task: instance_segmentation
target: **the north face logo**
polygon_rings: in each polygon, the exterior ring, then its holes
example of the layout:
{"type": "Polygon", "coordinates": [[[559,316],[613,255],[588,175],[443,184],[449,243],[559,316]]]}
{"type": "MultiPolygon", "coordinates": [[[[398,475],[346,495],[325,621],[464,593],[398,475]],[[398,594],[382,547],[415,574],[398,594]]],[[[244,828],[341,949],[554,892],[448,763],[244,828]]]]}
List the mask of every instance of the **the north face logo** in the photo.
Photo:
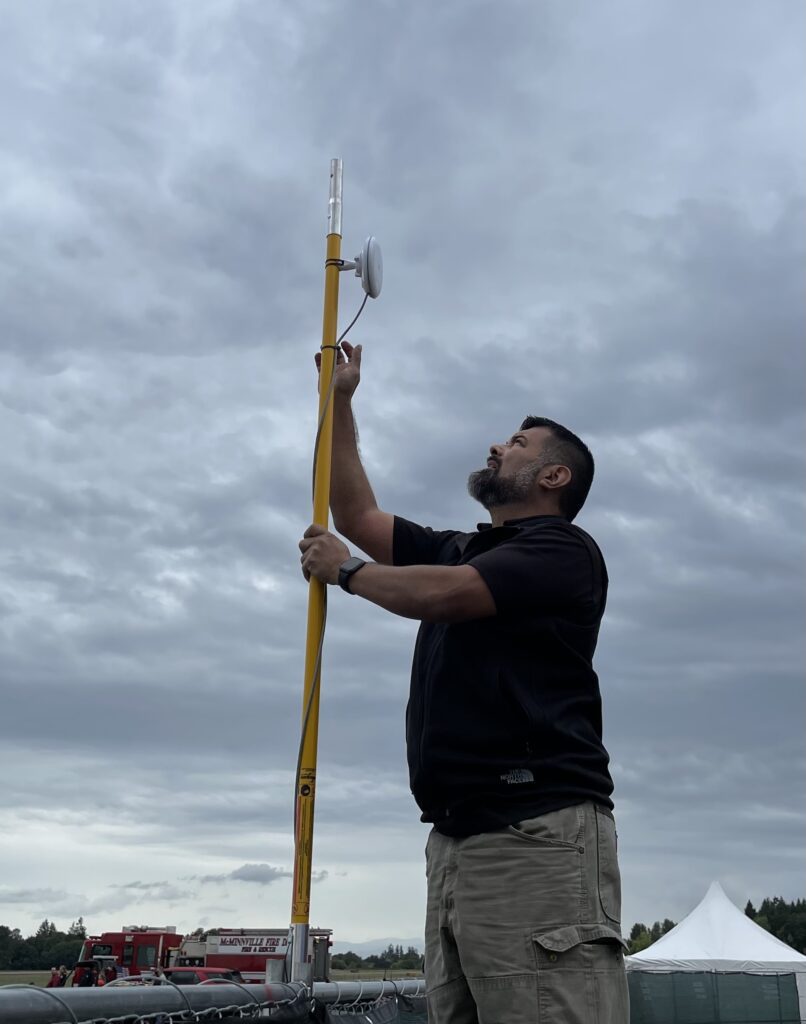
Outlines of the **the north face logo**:
{"type": "Polygon", "coordinates": [[[514,769],[500,776],[501,781],[510,784],[516,784],[534,782],[534,778],[533,774],[530,770],[521,768],[522,769],[514,769]]]}

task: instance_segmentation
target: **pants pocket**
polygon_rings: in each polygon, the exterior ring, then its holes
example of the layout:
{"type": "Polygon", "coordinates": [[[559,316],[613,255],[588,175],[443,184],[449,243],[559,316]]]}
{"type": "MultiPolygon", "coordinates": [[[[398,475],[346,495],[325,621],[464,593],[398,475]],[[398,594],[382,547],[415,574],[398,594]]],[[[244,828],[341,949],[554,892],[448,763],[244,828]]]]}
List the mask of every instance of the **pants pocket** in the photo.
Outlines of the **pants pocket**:
{"type": "Polygon", "coordinates": [[[623,957],[626,946],[618,931],[605,925],[580,925],[559,928],[533,935],[538,981],[539,1020],[562,1021],[566,1024],[629,1024],[629,999],[623,957]]]}
{"type": "Polygon", "coordinates": [[[536,845],[573,849],[579,852],[584,849],[584,806],[576,805],[519,822],[508,827],[508,832],[536,845]]]}
{"type": "Polygon", "coordinates": [[[617,926],[620,926],[621,912],[621,882],[617,856],[617,843],[615,822],[612,816],[606,813],[600,808],[596,806],[595,813],[597,840],[597,884],[600,906],[606,918],[617,926]]]}

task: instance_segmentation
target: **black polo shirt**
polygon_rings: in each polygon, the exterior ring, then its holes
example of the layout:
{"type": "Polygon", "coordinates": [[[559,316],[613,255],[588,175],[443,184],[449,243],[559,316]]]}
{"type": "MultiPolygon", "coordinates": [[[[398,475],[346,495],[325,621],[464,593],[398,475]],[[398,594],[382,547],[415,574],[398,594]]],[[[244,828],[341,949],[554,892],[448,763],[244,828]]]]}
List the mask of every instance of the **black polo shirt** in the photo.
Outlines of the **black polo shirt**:
{"type": "Polygon", "coordinates": [[[607,594],[607,574],[601,551],[588,534],[559,516],[539,516],[507,521],[501,528],[480,523],[478,532],[435,531],[395,517],[393,564],[471,565],[480,573],[496,602],[496,616],[459,623],[421,623],[414,653],[406,726],[411,790],[426,820],[444,834],[460,836],[497,829],[520,820],[590,800],[612,809],[609,759],[602,742],[601,698],[592,660],[607,594]]]}

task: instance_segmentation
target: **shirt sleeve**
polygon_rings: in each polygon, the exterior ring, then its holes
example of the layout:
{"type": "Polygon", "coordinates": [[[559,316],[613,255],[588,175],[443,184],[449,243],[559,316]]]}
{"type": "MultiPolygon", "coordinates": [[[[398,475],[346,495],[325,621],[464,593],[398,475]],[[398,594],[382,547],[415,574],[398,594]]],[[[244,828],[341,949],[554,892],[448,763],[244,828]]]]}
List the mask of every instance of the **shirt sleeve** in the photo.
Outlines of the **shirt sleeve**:
{"type": "Polygon", "coordinates": [[[545,614],[561,614],[576,610],[594,610],[599,607],[602,594],[596,582],[598,576],[586,545],[570,531],[556,528],[544,528],[522,532],[492,549],[473,558],[469,562],[480,574],[492,594],[498,613],[516,613],[526,611],[539,611],[545,614]]]}
{"type": "Polygon", "coordinates": [[[459,552],[455,539],[462,535],[457,531],[436,531],[428,527],[424,527],[395,515],[393,537],[393,565],[398,566],[443,564],[447,565],[458,564],[459,552]]]}

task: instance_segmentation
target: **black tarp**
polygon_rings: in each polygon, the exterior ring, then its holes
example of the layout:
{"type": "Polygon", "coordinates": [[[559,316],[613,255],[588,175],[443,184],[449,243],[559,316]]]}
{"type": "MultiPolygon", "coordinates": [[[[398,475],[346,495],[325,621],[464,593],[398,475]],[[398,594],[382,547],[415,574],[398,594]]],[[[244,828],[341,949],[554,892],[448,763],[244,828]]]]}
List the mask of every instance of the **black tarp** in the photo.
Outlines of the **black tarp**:
{"type": "Polygon", "coordinates": [[[628,975],[630,998],[630,1024],[801,1024],[795,975],[767,975],[743,973],[630,971],[628,975]]]}

